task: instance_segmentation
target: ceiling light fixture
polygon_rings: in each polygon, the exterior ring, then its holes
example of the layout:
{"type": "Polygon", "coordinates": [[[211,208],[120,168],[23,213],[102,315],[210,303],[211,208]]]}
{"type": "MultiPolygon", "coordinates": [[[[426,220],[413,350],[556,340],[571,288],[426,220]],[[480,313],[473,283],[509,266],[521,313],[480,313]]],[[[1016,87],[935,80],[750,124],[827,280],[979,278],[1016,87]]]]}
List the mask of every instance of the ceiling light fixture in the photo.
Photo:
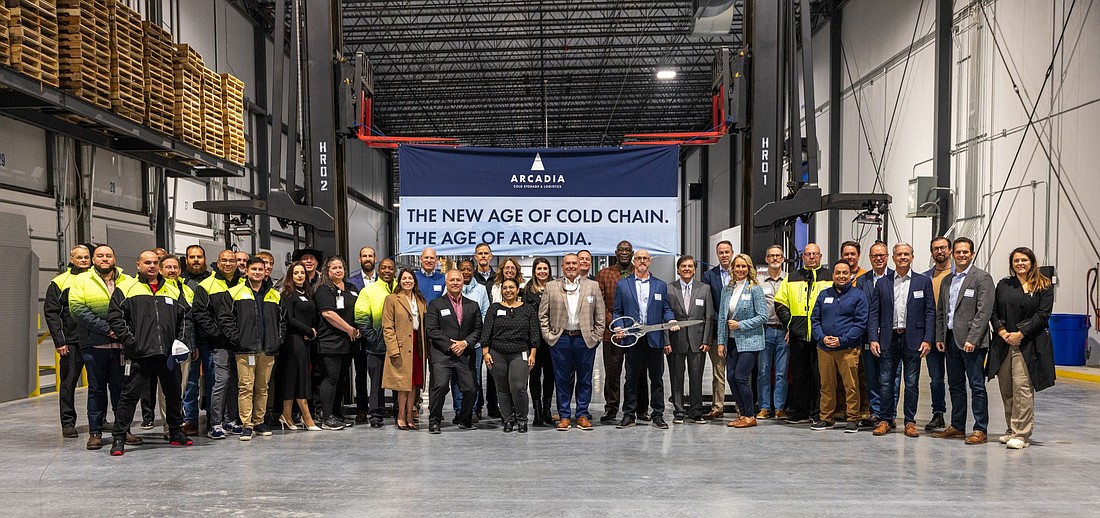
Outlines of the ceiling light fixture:
{"type": "Polygon", "coordinates": [[[677,74],[675,70],[669,67],[665,66],[658,69],[656,73],[656,78],[660,80],[670,80],[675,78],[677,74]]]}

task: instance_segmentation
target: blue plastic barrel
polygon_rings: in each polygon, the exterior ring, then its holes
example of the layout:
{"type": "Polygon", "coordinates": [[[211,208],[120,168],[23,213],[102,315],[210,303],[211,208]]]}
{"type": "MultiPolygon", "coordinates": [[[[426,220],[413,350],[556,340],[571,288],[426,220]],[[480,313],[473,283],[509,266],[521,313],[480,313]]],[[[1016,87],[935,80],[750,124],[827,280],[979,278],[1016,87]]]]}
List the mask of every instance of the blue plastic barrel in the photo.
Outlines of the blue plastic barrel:
{"type": "Polygon", "coordinates": [[[1076,366],[1082,366],[1086,364],[1087,341],[1089,324],[1087,315],[1073,314],[1052,314],[1049,320],[1049,327],[1054,355],[1055,365],[1076,366]]]}

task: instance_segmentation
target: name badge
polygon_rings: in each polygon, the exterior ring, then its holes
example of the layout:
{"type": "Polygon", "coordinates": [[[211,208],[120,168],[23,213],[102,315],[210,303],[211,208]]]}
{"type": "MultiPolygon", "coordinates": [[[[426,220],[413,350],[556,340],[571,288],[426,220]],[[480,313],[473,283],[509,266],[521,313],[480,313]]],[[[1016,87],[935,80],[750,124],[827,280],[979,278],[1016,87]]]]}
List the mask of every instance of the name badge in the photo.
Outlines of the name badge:
{"type": "Polygon", "coordinates": [[[913,297],[916,299],[923,299],[924,297],[924,293],[923,291],[913,292],[913,297]]]}
{"type": "Polygon", "coordinates": [[[173,299],[170,297],[165,296],[164,299],[165,304],[169,305],[173,305],[173,299]]]}
{"type": "Polygon", "coordinates": [[[253,297],[251,293],[243,293],[241,297],[242,300],[253,300],[253,297]]]}
{"type": "Polygon", "coordinates": [[[526,351],[525,350],[522,354],[522,359],[525,361],[529,360],[528,359],[528,354],[530,354],[526,351]]]}
{"type": "Polygon", "coordinates": [[[964,297],[973,298],[975,295],[975,290],[973,289],[966,289],[964,292],[964,297]]]}
{"type": "Polygon", "coordinates": [[[769,284],[762,284],[761,288],[765,294],[772,294],[773,290],[773,287],[769,284]]]}
{"type": "Polygon", "coordinates": [[[442,292],[442,288],[444,288],[440,285],[433,285],[433,291],[438,292],[442,292]]]}
{"type": "Polygon", "coordinates": [[[440,312],[441,316],[450,316],[451,314],[451,310],[449,309],[442,309],[440,312]]]}
{"type": "Polygon", "coordinates": [[[301,301],[306,302],[308,302],[308,298],[304,295],[299,297],[301,301]]]}
{"type": "Polygon", "coordinates": [[[704,299],[695,299],[695,306],[700,307],[704,307],[705,301],[704,303],[704,299]]]}
{"type": "Polygon", "coordinates": [[[751,294],[744,294],[741,296],[741,300],[744,301],[751,301],[752,297],[751,298],[751,294]]]}
{"type": "Polygon", "coordinates": [[[503,309],[498,309],[496,316],[505,316],[507,315],[507,311],[503,309]]]}
{"type": "Polygon", "coordinates": [[[336,298],[336,308],[339,309],[344,309],[345,307],[344,299],[343,295],[341,295],[336,298]]]}
{"type": "Polygon", "coordinates": [[[834,301],[834,297],[826,297],[823,302],[825,304],[832,304],[834,301]]]}
{"type": "Polygon", "coordinates": [[[124,376],[129,376],[131,371],[131,361],[127,360],[124,364],[124,376]]]}
{"type": "Polygon", "coordinates": [[[255,366],[255,355],[248,355],[247,363],[249,367],[254,366],[255,366]]]}
{"type": "Polygon", "coordinates": [[[586,297],[586,299],[587,303],[592,304],[590,303],[594,303],[594,296],[590,295],[586,297]]]}
{"type": "Polygon", "coordinates": [[[654,300],[659,301],[663,300],[662,299],[662,294],[658,293],[655,293],[654,296],[654,300]]]}

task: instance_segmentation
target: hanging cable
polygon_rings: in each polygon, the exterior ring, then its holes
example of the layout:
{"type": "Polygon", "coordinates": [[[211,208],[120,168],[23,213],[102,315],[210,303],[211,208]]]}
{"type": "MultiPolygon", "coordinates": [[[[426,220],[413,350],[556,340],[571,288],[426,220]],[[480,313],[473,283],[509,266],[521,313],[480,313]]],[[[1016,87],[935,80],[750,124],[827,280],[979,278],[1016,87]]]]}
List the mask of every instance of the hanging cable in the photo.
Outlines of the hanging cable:
{"type": "MultiPolygon", "coordinates": [[[[1013,174],[1026,139],[1027,130],[1032,128],[1036,122],[1035,115],[1043,94],[1052,77],[1054,65],[1060,52],[1072,13],[1078,0],[1073,0],[1065,16],[1058,40],[1049,63],[1045,70],[1043,83],[1029,112],[1027,124],[1011,163],[1000,191],[997,196],[996,201],[989,215],[988,222],[992,222],[1003,198],[1006,189],[1013,174]]],[[[976,249],[980,250],[989,234],[990,229],[992,225],[987,224],[976,249]]],[[[1018,85],[1009,73],[1015,93],[1020,96],[1018,85]]],[[[1095,252],[1100,258],[1100,253],[1086,231],[1086,235],[1095,252]]],[[[994,37],[995,45],[999,48],[996,37],[994,37]]],[[[1076,207],[1071,207],[1076,215],[1076,207]]]]}

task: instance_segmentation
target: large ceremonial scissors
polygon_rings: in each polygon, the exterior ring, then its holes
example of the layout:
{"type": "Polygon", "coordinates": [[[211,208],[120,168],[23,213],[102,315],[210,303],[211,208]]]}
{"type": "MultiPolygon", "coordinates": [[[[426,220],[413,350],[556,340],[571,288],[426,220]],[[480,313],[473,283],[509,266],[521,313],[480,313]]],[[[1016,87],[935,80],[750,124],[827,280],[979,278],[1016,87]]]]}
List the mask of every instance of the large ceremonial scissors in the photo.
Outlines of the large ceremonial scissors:
{"type": "Polygon", "coordinates": [[[704,323],[704,320],[686,320],[649,325],[643,325],[634,318],[627,316],[623,316],[613,320],[609,327],[612,334],[611,342],[616,346],[624,348],[633,347],[641,337],[650,332],[668,330],[674,327],[684,328],[690,326],[704,323]],[[619,333],[623,333],[620,337],[619,333]]]}

